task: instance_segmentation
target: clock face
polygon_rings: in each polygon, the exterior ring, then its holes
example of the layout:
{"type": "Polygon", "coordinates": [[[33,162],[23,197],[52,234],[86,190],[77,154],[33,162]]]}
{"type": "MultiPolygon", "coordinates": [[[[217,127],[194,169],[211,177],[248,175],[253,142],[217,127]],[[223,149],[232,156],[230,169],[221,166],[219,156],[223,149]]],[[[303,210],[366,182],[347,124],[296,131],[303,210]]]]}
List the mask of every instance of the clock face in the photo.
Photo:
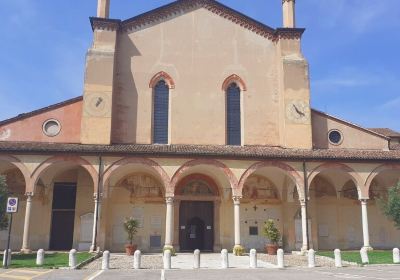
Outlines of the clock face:
{"type": "Polygon", "coordinates": [[[286,114],[287,118],[295,123],[307,123],[310,117],[310,110],[309,106],[306,102],[299,100],[293,100],[288,103],[286,109],[286,114]]]}
{"type": "Polygon", "coordinates": [[[110,110],[110,98],[108,94],[96,93],[91,93],[86,96],[85,112],[90,116],[101,117],[107,116],[109,114],[110,110]]]}

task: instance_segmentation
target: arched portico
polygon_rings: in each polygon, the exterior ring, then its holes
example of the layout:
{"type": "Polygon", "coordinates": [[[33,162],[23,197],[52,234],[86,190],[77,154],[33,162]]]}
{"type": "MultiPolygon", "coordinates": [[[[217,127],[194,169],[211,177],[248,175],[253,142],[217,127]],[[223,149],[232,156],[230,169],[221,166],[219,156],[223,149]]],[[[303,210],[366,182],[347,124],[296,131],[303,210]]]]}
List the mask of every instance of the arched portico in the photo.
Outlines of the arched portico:
{"type": "Polygon", "coordinates": [[[312,232],[313,246],[317,249],[331,250],[336,248],[355,249],[361,247],[360,237],[363,236],[364,240],[364,244],[369,246],[368,222],[365,218],[366,214],[366,208],[363,198],[368,197],[361,176],[354,169],[344,163],[328,162],[318,166],[309,173],[309,192],[310,202],[309,213],[312,220],[312,232]],[[360,211],[360,202],[357,200],[361,200],[362,211],[360,211]],[[365,213],[361,215],[361,212],[365,213]]]}
{"type": "Polygon", "coordinates": [[[137,243],[142,251],[155,252],[159,252],[165,239],[165,199],[171,192],[169,188],[169,184],[170,180],[168,175],[162,167],[156,162],[150,159],[129,157],[121,159],[113,163],[105,170],[103,178],[104,185],[103,194],[103,202],[102,209],[104,209],[100,224],[102,235],[103,246],[112,250],[122,251],[126,242],[125,233],[123,227],[123,222],[126,217],[133,217],[139,221],[140,225],[139,231],[135,238],[134,242],[137,243]]]}
{"type": "Polygon", "coordinates": [[[22,248],[22,252],[29,252],[32,247],[36,249],[41,248],[55,250],[68,250],[72,248],[77,248],[82,250],[89,249],[91,243],[92,229],[83,227],[80,221],[81,216],[88,213],[93,213],[94,205],[93,194],[97,192],[98,178],[97,172],[93,165],[81,157],[75,156],[54,156],[39,164],[32,174],[27,189],[27,201],[22,248]],[[44,237],[43,239],[37,240],[30,244],[29,235],[29,231],[44,237]]]}
{"type": "Polygon", "coordinates": [[[385,216],[378,200],[387,200],[389,190],[400,182],[400,165],[396,164],[385,164],[379,166],[373,170],[366,180],[366,186],[369,192],[368,209],[368,218],[371,225],[373,225],[370,230],[371,245],[376,249],[389,249],[397,246],[400,242],[399,231],[395,226],[394,223],[385,216]]]}
{"type": "Polygon", "coordinates": [[[242,196],[241,203],[241,216],[244,223],[240,225],[242,229],[242,239],[245,246],[255,248],[262,249],[265,243],[265,238],[261,235],[263,223],[269,219],[273,219],[283,234],[283,239],[285,242],[281,245],[287,250],[291,250],[300,249],[307,246],[307,237],[303,232],[303,224],[306,225],[306,220],[303,221],[300,214],[298,221],[295,217],[299,207],[299,202],[303,200],[304,196],[304,181],[302,176],[291,166],[286,163],[278,161],[265,161],[252,164],[243,174],[239,182],[239,192],[242,196]]]}

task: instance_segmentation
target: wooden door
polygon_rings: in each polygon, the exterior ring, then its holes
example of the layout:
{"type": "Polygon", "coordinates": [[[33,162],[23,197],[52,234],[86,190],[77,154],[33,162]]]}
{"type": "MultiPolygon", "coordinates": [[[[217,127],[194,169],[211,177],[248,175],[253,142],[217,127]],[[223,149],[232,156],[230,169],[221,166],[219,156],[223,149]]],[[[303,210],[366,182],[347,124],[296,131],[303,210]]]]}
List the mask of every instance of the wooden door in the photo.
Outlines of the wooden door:
{"type": "Polygon", "coordinates": [[[180,251],[192,251],[196,249],[204,251],[212,251],[214,242],[214,220],[213,222],[214,214],[214,207],[213,202],[182,201],[180,205],[179,231],[180,251]]]}
{"type": "Polygon", "coordinates": [[[54,186],[53,196],[52,213],[51,229],[50,242],[50,250],[68,250],[72,249],[73,242],[74,222],[75,215],[76,193],[76,184],[72,184],[56,183],[54,186]]]}

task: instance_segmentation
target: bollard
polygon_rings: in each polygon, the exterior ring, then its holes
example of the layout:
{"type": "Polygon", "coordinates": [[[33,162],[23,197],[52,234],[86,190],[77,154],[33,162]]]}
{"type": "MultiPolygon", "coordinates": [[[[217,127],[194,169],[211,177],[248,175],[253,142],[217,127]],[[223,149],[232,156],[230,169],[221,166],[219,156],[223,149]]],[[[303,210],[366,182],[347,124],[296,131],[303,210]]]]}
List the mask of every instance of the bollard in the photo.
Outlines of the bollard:
{"type": "Polygon", "coordinates": [[[141,252],[140,250],[136,250],[134,254],[134,269],[141,269],[141,252]]]}
{"type": "Polygon", "coordinates": [[[164,269],[171,269],[171,251],[169,250],[165,250],[164,253],[163,261],[164,265],[164,269]]]}
{"type": "Polygon", "coordinates": [[[72,249],[71,251],[70,249],[69,256],[69,267],[72,268],[76,267],[77,263],[76,256],[76,252],[78,252],[74,249],[72,249]]]}
{"type": "Polygon", "coordinates": [[[110,253],[109,251],[105,251],[103,252],[102,261],[102,268],[100,269],[105,270],[111,269],[110,268],[110,253]]]}
{"type": "Polygon", "coordinates": [[[193,268],[195,269],[199,269],[200,267],[200,250],[196,249],[194,252],[194,261],[193,268]]]}
{"type": "Polygon", "coordinates": [[[39,249],[37,252],[36,265],[38,266],[42,266],[44,263],[44,257],[45,253],[43,249],[39,249]]]}
{"type": "Polygon", "coordinates": [[[308,267],[310,268],[314,268],[315,266],[315,251],[312,249],[311,248],[308,252],[308,267]]]}
{"type": "Polygon", "coordinates": [[[335,267],[339,268],[342,267],[342,263],[341,252],[339,249],[335,249],[334,251],[335,263],[335,267]]]}
{"type": "Polygon", "coordinates": [[[369,264],[369,259],[368,255],[367,248],[362,248],[360,251],[361,258],[362,262],[362,264],[369,264]]]}
{"type": "Polygon", "coordinates": [[[400,262],[400,252],[398,248],[394,248],[393,251],[393,263],[395,264],[399,264],[400,262]]]}
{"type": "Polygon", "coordinates": [[[277,254],[277,264],[278,268],[284,268],[284,253],[283,249],[278,249],[277,254]]]}
{"type": "Polygon", "coordinates": [[[228,251],[225,249],[224,248],[221,252],[221,266],[223,269],[227,269],[229,266],[228,251]]]}
{"type": "Polygon", "coordinates": [[[251,249],[250,252],[250,268],[257,268],[257,251],[255,249],[251,249]]]}
{"type": "MultiPolygon", "coordinates": [[[[10,266],[11,264],[11,254],[12,252],[10,248],[8,251],[8,258],[7,258],[8,260],[7,265],[10,266]]],[[[3,267],[7,266],[6,265],[6,258],[5,258],[7,254],[7,250],[4,250],[3,255],[3,267]]]]}

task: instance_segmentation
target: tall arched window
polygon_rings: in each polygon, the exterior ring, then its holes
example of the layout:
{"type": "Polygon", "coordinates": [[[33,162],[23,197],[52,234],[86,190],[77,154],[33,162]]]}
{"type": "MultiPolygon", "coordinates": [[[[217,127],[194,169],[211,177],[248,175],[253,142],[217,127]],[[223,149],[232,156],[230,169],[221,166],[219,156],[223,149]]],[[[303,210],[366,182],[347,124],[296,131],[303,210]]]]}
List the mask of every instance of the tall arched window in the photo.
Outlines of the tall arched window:
{"type": "Polygon", "coordinates": [[[168,131],[169,109],[169,87],[164,80],[161,80],[155,85],[154,90],[153,113],[153,143],[158,144],[168,144],[168,131]]]}
{"type": "Polygon", "coordinates": [[[241,145],[241,97],[240,95],[241,91],[236,83],[231,83],[226,91],[227,109],[226,107],[227,119],[227,145],[241,145]]]}

